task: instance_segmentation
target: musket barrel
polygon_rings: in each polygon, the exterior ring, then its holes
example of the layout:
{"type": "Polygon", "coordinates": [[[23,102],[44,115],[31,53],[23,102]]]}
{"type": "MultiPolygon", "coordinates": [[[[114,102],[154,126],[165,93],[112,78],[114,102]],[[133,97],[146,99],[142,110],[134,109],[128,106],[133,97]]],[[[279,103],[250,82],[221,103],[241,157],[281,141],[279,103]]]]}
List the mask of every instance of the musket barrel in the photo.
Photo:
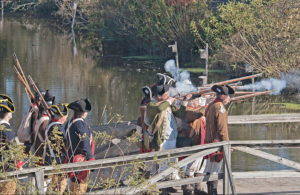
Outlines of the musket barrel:
{"type": "Polygon", "coordinates": [[[253,78],[257,77],[262,76],[262,73],[257,74],[238,78],[224,81],[215,83],[212,83],[203,87],[204,88],[201,88],[197,91],[189,93],[183,94],[180,95],[180,97],[190,94],[202,94],[206,93],[211,92],[211,87],[214,85],[222,85],[227,84],[231,86],[232,88],[236,88],[238,84],[234,84],[237,82],[238,83],[239,81],[253,78]]]}
{"type": "Polygon", "coordinates": [[[271,91],[256,92],[252,92],[253,94],[244,95],[231,98],[231,102],[233,101],[237,101],[243,99],[249,98],[261,95],[271,94],[273,91],[269,90],[271,91]]]}
{"type": "Polygon", "coordinates": [[[24,80],[20,73],[14,65],[14,70],[17,75],[19,79],[23,84],[24,85],[26,90],[31,97],[33,100],[34,98],[34,96],[31,91],[29,86],[26,82],[25,80],[24,82],[24,80]]]}
{"type": "Polygon", "coordinates": [[[47,113],[47,115],[48,113],[50,117],[51,116],[48,105],[47,104],[44,98],[40,92],[38,88],[34,82],[30,75],[28,75],[28,78],[31,84],[36,92],[39,96],[41,101],[41,103],[47,113]]]}
{"type": "Polygon", "coordinates": [[[28,86],[29,86],[28,82],[22,68],[17,57],[15,51],[13,55],[13,56],[16,62],[17,67],[19,70],[21,74],[20,74],[23,78],[23,79],[28,86]]]}
{"type": "Polygon", "coordinates": [[[219,82],[216,83],[212,83],[207,86],[219,85],[223,85],[236,82],[243,80],[245,80],[253,78],[262,76],[262,73],[258,73],[258,74],[251,75],[243,77],[233,79],[219,82]]]}

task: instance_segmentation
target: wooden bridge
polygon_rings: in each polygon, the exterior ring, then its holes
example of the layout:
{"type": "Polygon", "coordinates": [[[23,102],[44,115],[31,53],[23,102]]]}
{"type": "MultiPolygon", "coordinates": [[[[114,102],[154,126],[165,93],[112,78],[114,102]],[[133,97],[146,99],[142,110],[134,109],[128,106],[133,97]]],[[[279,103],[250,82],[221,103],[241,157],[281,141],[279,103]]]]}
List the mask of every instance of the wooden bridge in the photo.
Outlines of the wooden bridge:
{"type": "MultiPolygon", "coordinates": [[[[223,180],[223,194],[236,194],[240,193],[236,189],[235,180],[242,178],[271,178],[300,177],[300,163],[262,151],[261,149],[300,148],[300,140],[253,140],[251,141],[228,141],[183,148],[179,148],[171,150],[124,156],[85,162],[68,164],[64,164],[58,167],[49,166],[32,168],[28,168],[20,171],[8,172],[7,174],[7,178],[27,179],[30,181],[35,180],[35,185],[32,190],[37,189],[40,194],[44,194],[44,180],[45,176],[62,173],[86,170],[95,170],[110,167],[129,165],[136,162],[147,161],[154,161],[162,159],[166,159],[172,157],[189,156],[175,164],[176,165],[170,167],[160,174],[154,175],[146,182],[136,186],[132,186],[118,187],[111,189],[89,192],[89,194],[136,194],[145,190],[151,185],[155,184],[157,188],[164,188],[174,186],[180,186],[185,184],[189,184],[216,180],[223,180]],[[202,157],[222,149],[224,153],[224,169],[223,173],[217,174],[206,175],[198,177],[169,181],[165,181],[161,182],[161,180],[176,170],[201,157],[202,157]],[[284,165],[293,169],[292,171],[276,171],[232,172],[231,163],[231,149],[237,150],[284,165]]],[[[0,180],[0,182],[7,181],[5,180],[0,180]]],[[[252,192],[250,188],[248,192],[252,192]]]]}

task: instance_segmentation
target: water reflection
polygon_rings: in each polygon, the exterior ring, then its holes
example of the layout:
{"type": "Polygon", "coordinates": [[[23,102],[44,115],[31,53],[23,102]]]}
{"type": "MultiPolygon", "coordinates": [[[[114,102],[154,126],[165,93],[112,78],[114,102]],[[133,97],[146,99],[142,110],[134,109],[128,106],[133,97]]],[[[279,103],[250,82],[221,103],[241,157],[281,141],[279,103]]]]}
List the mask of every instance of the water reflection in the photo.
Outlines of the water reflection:
{"type": "MultiPolygon", "coordinates": [[[[268,140],[275,139],[273,140],[296,139],[300,139],[300,128],[298,123],[282,123],[278,124],[266,124],[244,125],[230,125],[230,140],[268,140]]],[[[244,153],[238,151],[234,151],[232,155],[232,162],[233,170],[238,171],[245,171],[266,170],[287,169],[291,169],[284,166],[267,160],[244,153]]],[[[282,149],[275,149],[263,150],[263,151],[289,159],[300,163],[299,149],[286,149],[280,148],[282,149]]]]}
{"type": "Polygon", "coordinates": [[[142,97],[141,86],[153,82],[153,71],[145,71],[140,73],[136,71],[135,65],[124,63],[114,59],[106,60],[102,60],[100,64],[87,54],[79,50],[77,56],[73,56],[71,40],[69,39],[69,35],[56,33],[40,24],[21,24],[17,21],[5,20],[3,26],[0,39],[0,68],[1,74],[0,91],[7,94],[13,98],[16,104],[17,111],[15,114],[15,119],[11,124],[16,128],[20,122],[21,117],[29,107],[28,101],[23,87],[13,71],[13,61],[12,54],[15,51],[23,68],[25,73],[30,74],[35,82],[42,88],[49,89],[56,97],[57,102],[68,102],[73,101],[81,97],[89,97],[93,105],[92,111],[88,118],[89,122],[95,125],[101,123],[100,119],[102,115],[104,106],[108,108],[108,113],[118,113],[122,115],[124,120],[130,120],[135,119],[138,115],[138,106],[142,97]]]}

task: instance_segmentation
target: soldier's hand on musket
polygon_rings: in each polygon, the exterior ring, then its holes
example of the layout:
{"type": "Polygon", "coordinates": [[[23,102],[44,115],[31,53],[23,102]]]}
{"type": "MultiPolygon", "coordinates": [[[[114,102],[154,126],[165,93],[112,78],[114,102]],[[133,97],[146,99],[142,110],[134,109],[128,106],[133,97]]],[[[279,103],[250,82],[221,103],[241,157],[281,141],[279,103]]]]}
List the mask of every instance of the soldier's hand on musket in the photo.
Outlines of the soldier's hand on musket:
{"type": "Polygon", "coordinates": [[[173,104],[175,100],[176,99],[172,97],[168,97],[168,99],[167,100],[171,103],[169,104],[173,104]]]}
{"type": "Polygon", "coordinates": [[[189,94],[185,95],[184,101],[185,100],[186,101],[191,99],[193,96],[192,94],[189,94]]]}

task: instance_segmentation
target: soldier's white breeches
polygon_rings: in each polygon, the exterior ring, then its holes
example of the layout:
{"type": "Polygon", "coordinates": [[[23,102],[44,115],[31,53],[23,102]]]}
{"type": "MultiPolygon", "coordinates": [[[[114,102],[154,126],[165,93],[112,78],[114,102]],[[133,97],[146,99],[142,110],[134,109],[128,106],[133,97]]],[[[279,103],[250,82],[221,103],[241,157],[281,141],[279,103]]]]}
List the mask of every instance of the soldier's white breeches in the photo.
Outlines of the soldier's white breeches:
{"type": "Polygon", "coordinates": [[[222,160],[219,162],[211,162],[208,158],[207,161],[204,171],[206,173],[219,173],[221,171],[223,163],[223,160],[222,160]]]}
{"type": "Polygon", "coordinates": [[[198,159],[191,163],[190,163],[184,167],[185,171],[185,175],[188,176],[193,177],[195,173],[203,173],[205,168],[206,163],[206,159],[202,159],[204,158],[202,157],[198,159]]]}
{"type": "MultiPolygon", "coordinates": [[[[176,163],[176,159],[174,158],[169,158],[171,159],[166,159],[161,161],[159,164],[159,168],[158,172],[160,173],[167,169],[168,168],[173,164],[176,163]]],[[[168,150],[177,148],[176,147],[176,140],[164,140],[164,141],[160,146],[160,151],[168,150]]],[[[178,174],[178,170],[175,170],[170,176],[171,179],[180,179],[179,175],[178,174]]]]}

